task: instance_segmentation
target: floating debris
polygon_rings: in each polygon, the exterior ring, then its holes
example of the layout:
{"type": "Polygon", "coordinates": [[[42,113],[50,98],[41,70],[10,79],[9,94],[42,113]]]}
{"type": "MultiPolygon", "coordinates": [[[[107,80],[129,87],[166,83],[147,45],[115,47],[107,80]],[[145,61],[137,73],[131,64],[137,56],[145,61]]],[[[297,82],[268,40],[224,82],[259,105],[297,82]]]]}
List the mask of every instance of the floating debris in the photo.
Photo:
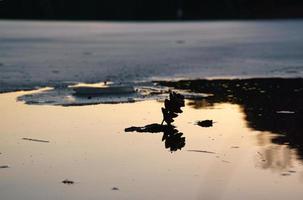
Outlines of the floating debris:
{"type": "Polygon", "coordinates": [[[189,150],[187,151],[192,152],[204,153],[213,154],[217,154],[215,152],[202,150],[189,150]]]}
{"type": "Polygon", "coordinates": [[[110,190],[118,191],[120,189],[118,187],[114,187],[110,190]]]}
{"type": "Polygon", "coordinates": [[[1,167],[0,165],[0,169],[5,169],[10,167],[7,165],[2,165],[1,167]]]}
{"type": "Polygon", "coordinates": [[[214,122],[212,121],[214,120],[204,120],[202,121],[198,121],[197,124],[198,126],[205,127],[212,127],[214,122]]]}
{"type": "Polygon", "coordinates": [[[61,182],[64,184],[70,185],[75,183],[73,182],[75,181],[73,181],[66,179],[61,182]]]}
{"type": "Polygon", "coordinates": [[[31,141],[38,142],[49,143],[49,141],[45,140],[36,139],[28,138],[23,138],[21,139],[31,141]]]}
{"type": "Polygon", "coordinates": [[[162,125],[154,123],[155,124],[150,124],[143,127],[137,127],[133,126],[128,128],[125,128],[125,132],[144,132],[155,133],[164,132],[164,131],[166,127],[165,125],[162,125]]]}

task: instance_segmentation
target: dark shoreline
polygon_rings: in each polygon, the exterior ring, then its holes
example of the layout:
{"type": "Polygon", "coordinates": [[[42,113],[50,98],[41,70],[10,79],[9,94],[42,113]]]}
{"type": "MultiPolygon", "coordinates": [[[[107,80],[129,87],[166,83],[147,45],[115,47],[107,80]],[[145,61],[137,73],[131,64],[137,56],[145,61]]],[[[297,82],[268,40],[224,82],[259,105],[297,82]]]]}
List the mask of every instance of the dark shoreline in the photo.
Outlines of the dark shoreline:
{"type": "Polygon", "coordinates": [[[254,130],[261,131],[267,131],[280,135],[273,138],[271,142],[282,145],[287,145],[291,148],[296,149],[301,159],[303,159],[303,78],[297,78],[285,79],[283,78],[253,78],[253,79],[213,80],[192,80],[170,81],[159,81],[158,84],[176,89],[185,90],[192,92],[209,93],[214,95],[201,99],[192,100],[187,104],[196,109],[201,109],[212,106],[217,103],[228,103],[237,104],[242,107],[248,126],[254,130]]]}
{"type": "Polygon", "coordinates": [[[175,19],[153,19],[147,20],[149,19],[135,19],[131,20],[125,19],[50,19],[52,18],[47,19],[27,18],[0,18],[1,21],[23,21],[44,22],[83,22],[92,23],[96,22],[96,23],[100,22],[119,23],[168,23],[185,23],[206,22],[242,22],[267,21],[299,21],[303,20],[303,16],[301,17],[289,17],[263,18],[233,18],[211,19],[181,19],[183,20],[175,19]]]}
{"type": "Polygon", "coordinates": [[[20,0],[11,0],[9,1],[0,1],[0,18],[21,18],[50,19],[93,19],[136,20],[162,20],[168,19],[172,20],[185,19],[227,19],[234,18],[238,19],[249,18],[253,19],[258,18],[288,18],[303,17],[302,12],[303,5],[301,0],[275,1],[243,1],[231,0],[217,1],[211,0],[199,1],[181,0],[159,1],[161,0],[147,1],[130,0],[120,1],[102,1],[92,0],[87,2],[76,0],[46,0],[42,1],[32,0],[28,1],[20,0]]]}

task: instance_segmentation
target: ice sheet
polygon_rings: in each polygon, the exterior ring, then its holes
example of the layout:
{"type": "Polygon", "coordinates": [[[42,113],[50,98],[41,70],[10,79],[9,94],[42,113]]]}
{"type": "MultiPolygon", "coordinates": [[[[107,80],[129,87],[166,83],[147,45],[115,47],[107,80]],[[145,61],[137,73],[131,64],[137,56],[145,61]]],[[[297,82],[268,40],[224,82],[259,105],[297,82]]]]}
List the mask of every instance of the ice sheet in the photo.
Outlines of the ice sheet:
{"type": "Polygon", "coordinates": [[[57,22],[11,21],[0,21],[0,92],[10,91],[22,89],[32,89],[36,86],[52,86],[69,82],[98,82],[106,80],[111,80],[117,82],[124,82],[153,79],[162,79],[220,77],[271,77],[275,76],[302,77],[303,73],[303,20],[285,20],[283,21],[246,21],[202,22],[161,22],[157,23],[147,22],[136,23],[122,22],[57,22]]]}

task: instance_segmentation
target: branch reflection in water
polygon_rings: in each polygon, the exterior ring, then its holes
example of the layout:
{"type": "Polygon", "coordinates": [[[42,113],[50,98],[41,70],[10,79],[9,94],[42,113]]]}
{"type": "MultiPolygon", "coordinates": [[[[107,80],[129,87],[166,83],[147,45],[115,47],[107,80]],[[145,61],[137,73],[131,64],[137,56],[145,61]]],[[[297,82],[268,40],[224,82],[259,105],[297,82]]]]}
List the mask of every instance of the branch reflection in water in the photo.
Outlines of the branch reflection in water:
{"type": "Polygon", "coordinates": [[[162,140],[163,141],[165,142],[165,148],[169,149],[172,152],[179,150],[181,150],[185,145],[185,137],[183,137],[183,133],[179,132],[174,125],[164,125],[158,124],[154,123],[156,124],[150,124],[143,127],[130,127],[125,129],[125,132],[131,132],[150,133],[163,133],[162,140]]]}
{"type": "Polygon", "coordinates": [[[275,134],[275,137],[271,137],[271,143],[278,145],[285,145],[296,151],[300,159],[303,160],[303,108],[302,104],[303,100],[303,78],[256,78],[254,79],[212,80],[194,80],[166,81],[158,82],[158,84],[176,89],[192,92],[205,93],[214,95],[205,98],[192,100],[187,104],[195,109],[200,109],[213,107],[216,103],[226,103],[237,104],[243,108],[243,112],[249,128],[256,131],[267,132],[275,134]]]}

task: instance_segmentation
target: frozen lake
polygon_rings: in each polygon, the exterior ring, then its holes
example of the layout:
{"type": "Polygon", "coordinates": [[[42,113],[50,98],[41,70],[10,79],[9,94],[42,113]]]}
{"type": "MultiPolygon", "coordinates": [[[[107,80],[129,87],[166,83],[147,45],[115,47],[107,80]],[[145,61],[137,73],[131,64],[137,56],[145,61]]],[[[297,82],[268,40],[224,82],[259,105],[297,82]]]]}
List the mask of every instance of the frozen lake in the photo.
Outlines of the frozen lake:
{"type": "Polygon", "coordinates": [[[32,88],[36,86],[50,86],[66,82],[97,82],[107,80],[123,82],[156,79],[227,77],[303,77],[303,20],[286,20],[284,21],[240,21],[208,22],[164,22],[154,23],[150,22],[140,23],[116,22],[61,22],[17,21],[0,21],[0,92],[21,89],[32,88]]]}

